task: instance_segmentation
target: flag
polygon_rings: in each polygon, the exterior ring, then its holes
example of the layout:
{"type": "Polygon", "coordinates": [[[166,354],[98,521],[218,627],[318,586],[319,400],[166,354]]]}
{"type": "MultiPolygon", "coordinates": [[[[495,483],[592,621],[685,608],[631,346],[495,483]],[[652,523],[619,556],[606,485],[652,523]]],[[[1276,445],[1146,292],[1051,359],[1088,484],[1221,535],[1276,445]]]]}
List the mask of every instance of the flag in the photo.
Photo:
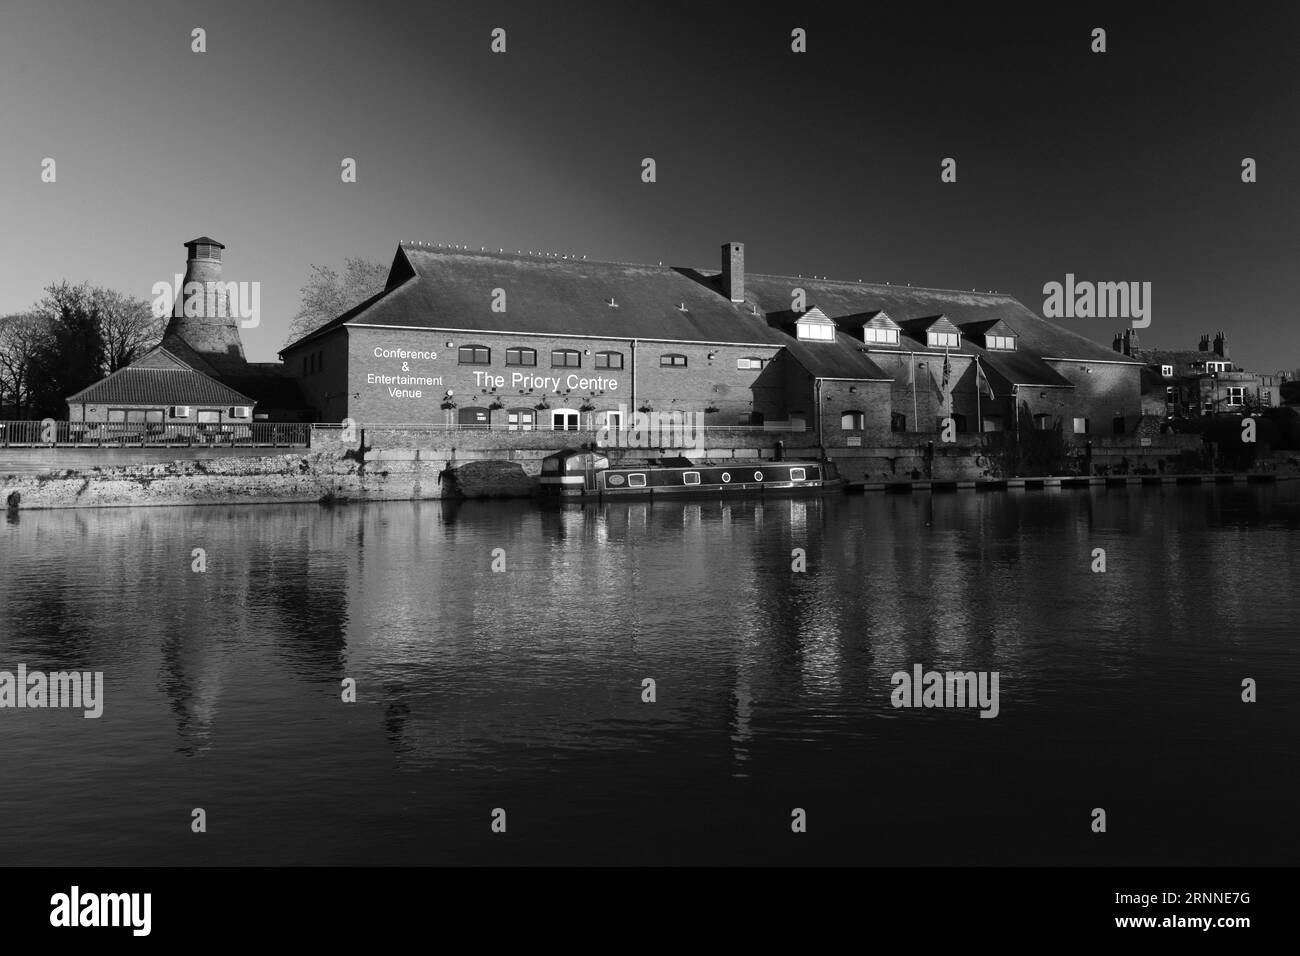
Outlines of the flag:
{"type": "Polygon", "coordinates": [[[945,349],[941,389],[946,392],[948,387],[951,373],[951,367],[947,350],[945,349]]]}
{"type": "Polygon", "coordinates": [[[981,375],[982,369],[977,359],[976,362],[977,388],[981,387],[990,399],[996,398],[991,385],[986,375],[981,375]]]}

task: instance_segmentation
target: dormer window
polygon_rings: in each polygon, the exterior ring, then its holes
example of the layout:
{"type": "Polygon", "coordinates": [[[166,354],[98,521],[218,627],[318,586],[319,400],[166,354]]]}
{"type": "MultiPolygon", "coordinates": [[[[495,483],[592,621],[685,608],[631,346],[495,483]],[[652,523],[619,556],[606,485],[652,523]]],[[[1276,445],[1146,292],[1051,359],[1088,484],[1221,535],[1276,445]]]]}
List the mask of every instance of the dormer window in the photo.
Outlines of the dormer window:
{"type": "Polygon", "coordinates": [[[927,343],[928,347],[937,349],[942,348],[955,349],[959,347],[960,333],[955,332],[935,331],[927,332],[927,343]]]}
{"type": "Polygon", "coordinates": [[[1016,340],[1015,336],[1007,335],[990,335],[985,337],[985,348],[989,350],[999,350],[1010,351],[1016,349],[1016,340]]]}
{"type": "Polygon", "coordinates": [[[900,326],[887,314],[883,311],[878,311],[866,320],[862,328],[862,337],[865,344],[871,345],[898,346],[901,340],[900,326]]]}
{"type": "Polygon", "coordinates": [[[796,322],[796,337],[801,340],[814,341],[834,341],[836,326],[819,308],[814,307],[801,315],[796,322]]]}

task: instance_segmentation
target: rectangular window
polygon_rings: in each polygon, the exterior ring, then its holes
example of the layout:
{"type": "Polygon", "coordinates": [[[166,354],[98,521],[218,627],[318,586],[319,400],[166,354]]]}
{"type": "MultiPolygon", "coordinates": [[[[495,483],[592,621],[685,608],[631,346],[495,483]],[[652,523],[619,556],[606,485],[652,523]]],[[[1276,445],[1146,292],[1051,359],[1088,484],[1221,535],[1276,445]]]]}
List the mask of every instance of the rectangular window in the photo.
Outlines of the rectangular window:
{"type": "Polygon", "coordinates": [[[575,350],[565,349],[552,350],[551,357],[551,363],[552,367],[580,367],[581,363],[581,356],[579,352],[575,350]]]}
{"type": "Polygon", "coordinates": [[[536,366],[537,362],[536,355],[536,351],[530,348],[515,347],[506,349],[506,355],[505,362],[507,366],[536,366]]]}
{"type": "Polygon", "coordinates": [[[901,433],[906,431],[906,418],[904,414],[895,412],[891,414],[891,432],[901,433]]]}
{"type": "Polygon", "coordinates": [[[461,346],[458,350],[458,364],[477,365],[490,364],[490,348],[483,346],[471,345],[469,346],[461,346]]]}
{"type": "Polygon", "coordinates": [[[871,344],[899,345],[899,330],[895,329],[864,327],[863,331],[864,337],[864,342],[871,344]]]}
{"type": "Polygon", "coordinates": [[[621,352],[609,351],[604,351],[596,353],[595,360],[595,367],[599,369],[622,369],[624,366],[624,357],[621,352]]]}
{"type": "Polygon", "coordinates": [[[841,430],[848,431],[859,430],[863,430],[864,426],[864,413],[859,411],[842,412],[841,421],[841,430]]]}
{"type": "Polygon", "coordinates": [[[666,354],[661,355],[660,362],[661,367],[679,367],[683,368],[687,366],[687,356],[679,354],[666,354]]]}
{"type": "Polygon", "coordinates": [[[831,324],[815,323],[797,323],[797,338],[807,340],[830,341],[834,339],[835,326],[831,324]]]}
{"type": "Polygon", "coordinates": [[[160,409],[152,409],[145,412],[145,421],[149,423],[161,423],[164,419],[164,410],[160,409]]]}
{"type": "Polygon", "coordinates": [[[793,481],[802,481],[806,479],[806,470],[801,467],[796,467],[791,469],[790,474],[790,479],[793,481]]]}
{"type": "Polygon", "coordinates": [[[1073,430],[1074,434],[1088,434],[1088,418],[1076,417],[1073,420],[1073,430]]]}
{"type": "Polygon", "coordinates": [[[1261,393],[1263,403],[1267,404],[1271,404],[1271,390],[1267,389],[1263,389],[1261,393]]]}
{"type": "Polygon", "coordinates": [[[301,362],[302,371],[301,374],[305,377],[308,373],[308,363],[307,356],[303,354],[301,362]]]}
{"type": "Polygon", "coordinates": [[[126,419],[126,410],[122,409],[109,409],[107,415],[107,422],[124,422],[126,419]]]}
{"type": "Polygon", "coordinates": [[[1226,404],[1229,406],[1239,406],[1244,404],[1245,395],[1245,391],[1244,387],[1233,386],[1226,388],[1226,404]]]}
{"type": "Polygon", "coordinates": [[[507,419],[507,426],[509,431],[522,430],[530,431],[535,429],[535,414],[532,410],[522,409],[508,411],[507,419]]]}
{"type": "Polygon", "coordinates": [[[209,410],[199,410],[197,417],[198,422],[202,424],[206,423],[210,424],[220,422],[221,418],[221,413],[217,410],[209,410]]]}
{"type": "Polygon", "coordinates": [[[744,370],[756,370],[764,368],[769,360],[765,358],[749,357],[737,359],[737,368],[744,370]]]}
{"type": "Polygon", "coordinates": [[[700,472],[685,472],[683,475],[683,483],[687,485],[696,485],[700,484],[700,472]]]}
{"type": "Polygon", "coordinates": [[[1174,371],[1174,367],[1171,365],[1161,365],[1161,372],[1162,376],[1168,378],[1173,377],[1174,371]]]}
{"type": "Polygon", "coordinates": [[[957,348],[959,341],[959,334],[946,332],[930,332],[927,334],[929,347],[934,348],[957,348]]]}
{"type": "Polygon", "coordinates": [[[646,486],[646,476],[643,474],[630,474],[627,479],[629,487],[642,488],[646,486]]]}
{"type": "Polygon", "coordinates": [[[986,347],[990,350],[1013,350],[1016,348],[1014,336],[1001,336],[995,335],[986,337],[986,347]]]}

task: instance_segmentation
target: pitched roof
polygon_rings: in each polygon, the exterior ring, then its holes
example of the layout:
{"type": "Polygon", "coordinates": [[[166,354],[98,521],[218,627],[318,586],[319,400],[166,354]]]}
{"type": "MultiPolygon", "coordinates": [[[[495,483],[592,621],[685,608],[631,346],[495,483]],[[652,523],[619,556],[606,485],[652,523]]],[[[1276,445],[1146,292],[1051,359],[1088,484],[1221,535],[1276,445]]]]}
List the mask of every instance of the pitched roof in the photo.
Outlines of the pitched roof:
{"type": "Polygon", "coordinates": [[[847,316],[837,320],[842,324],[858,324],[865,328],[896,330],[902,329],[884,310],[878,310],[863,316],[847,316]],[[857,321],[865,318],[865,321],[857,321]]]}
{"type": "MultiPolygon", "coordinates": [[[[807,300],[844,330],[856,322],[859,329],[878,313],[906,329],[910,320],[945,318],[956,327],[1004,319],[1014,328],[1021,351],[1042,357],[1143,364],[1040,317],[1011,296],[758,274],[745,275],[745,303],[735,304],[720,292],[719,277],[695,269],[402,245],[395,255],[386,289],[282,350],[281,354],[340,327],[374,325],[408,328],[579,335],[592,337],[764,344],[790,347],[795,338],[782,329],[799,318],[790,310],[792,288],[804,288],[807,300]],[[505,289],[507,312],[492,312],[493,289],[505,289]]],[[[901,338],[901,349],[927,350],[923,328],[901,338]]],[[[987,354],[964,336],[957,353],[987,354]]],[[[1044,365],[1033,370],[1038,377],[1064,381],[1044,365]]]]}
{"type": "Polygon", "coordinates": [[[1074,388],[1072,383],[1035,354],[1017,349],[1013,351],[994,350],[980,352],[980,364],[984,370],[1001,378],[1006,385],[1018,385],[1074,388]]]}
{"type": "Polygon", "coordinates": [[[786,343],[786,350],[793,359],[813,376],[819,378],[828,378],[887,381],[892,379],[862,350],[862,343],[841,332],[837,332],[832,342],[807,342],[792,340],[786,343]]]}
{"type": "Polygon", "coordinates": [[[165,405],[255,405],[254,401],[245,395],[187,366],[160,346],[153,350],[133,365],[120,369],[68,398],[68,403],[85,404],[165,405]]]}
{"type": "Polygon", "coordinates": [[[396,255],[392,271],[399,276],[408,270],[411,275],[288,347],[284,351],[345,325],[382,325],[403,328],[455,329],[468,331],[582,335],[593,337],[783,345],[790,340],[759,317],[672,267],[410,247],[402,244],[396,255]],[[495,289],[505,290],[505,313],[491,311],[495,289]]]}
{"type": "Polygon", "coordinates": [[[946,315],[941,314],[905,320],[899,323],[900,328],[911,338],[921,342],[923,336],[930,332],[951,333],[957,333],[961,331],[946,315]]]}
{"type": "MultiPolygon", "coordinates": [[[[1042,318],[1011,296],[902,286],[753,274],[745,276],[746,299],[766,311],[788,310],[791,288],[803,287],[809,301],[815,301],[822,310],[836,320],[878,310],[886,311],[893,320],[906,327],[907,320],[942,314],[959,327],[969,323],[1005,319],[1016,331],[1020,347],[1044,357],[1080,359],[1141,364],[1138,360],[1121,355],[1077,332],[1056,325],[1042,318]]],[[[964,335],[961,352],[978,351],[968,346],[964,335]]],[[[918,347],[925,348],[923,338],[918,347]]]]}

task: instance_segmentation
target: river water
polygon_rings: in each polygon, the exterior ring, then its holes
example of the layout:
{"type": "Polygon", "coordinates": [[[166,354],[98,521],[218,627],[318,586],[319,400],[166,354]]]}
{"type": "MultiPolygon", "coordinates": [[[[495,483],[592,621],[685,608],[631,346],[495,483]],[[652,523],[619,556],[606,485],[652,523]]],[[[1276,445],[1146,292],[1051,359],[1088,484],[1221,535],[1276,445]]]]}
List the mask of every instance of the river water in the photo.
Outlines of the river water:
{"type": "Polygon", "coordinates": [[[1300,725],[1300,482],[1269,487],[1162,488],[541,507],[531,503],[397,503],[23,512],[0,523],[0,671],[103,671],[103,716],[65,709],[0,709],[0,859],[9,864],[490,864],[494,863],[1165,864],[1300,864],[1296,732],[1300,725]],[[970,708],[894,708],[890,675],[922,668],[999,673],[997,718],[970,708]],[[1242,702],[1243,679],[1257,681],[1258,703],[1242,702]],[[1106,810],[1106,833],[1093,832],[1094,809],[1106,810]],[[795,808],[805,811],[806,833],[792,832],[795,808]],[[504,810],[505,833],[492,832],[495,810],[504,810]],[[191,830],[201,807],[207,832],[191,830]]]}

